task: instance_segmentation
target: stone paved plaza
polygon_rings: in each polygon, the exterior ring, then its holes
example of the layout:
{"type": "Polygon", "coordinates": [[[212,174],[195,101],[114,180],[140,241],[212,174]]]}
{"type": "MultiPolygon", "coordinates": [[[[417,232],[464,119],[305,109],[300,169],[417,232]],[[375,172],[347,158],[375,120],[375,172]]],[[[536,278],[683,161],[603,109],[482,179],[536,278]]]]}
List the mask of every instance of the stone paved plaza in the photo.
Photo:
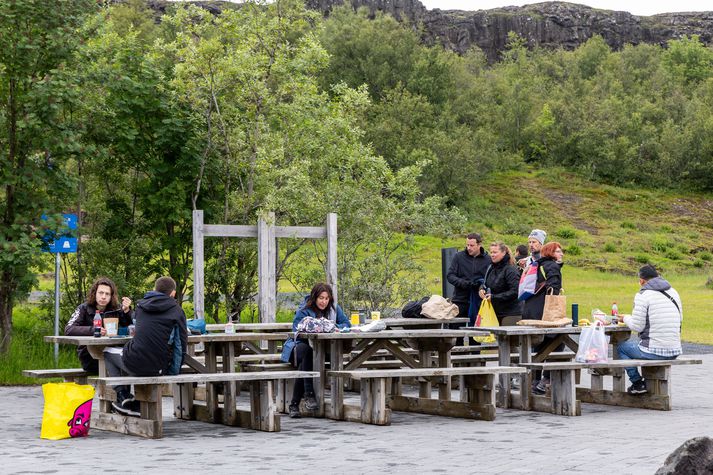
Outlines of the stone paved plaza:
{"type": "Polygon", "coordinates": [[[164,398],[165,436],[162,440],[149,440],[92,429],[89,438],[52,441],[39,439],[43,401],[40,387],[0,387],[2,427],[0,431],[0,473],[178,473],[301,473],[320,474],[343,473],[539,473],[652,474],[662,465],[667,455],[689,438],[713,435],[713,354],[701,355],[704,365],[673,366],[673,411],[665,412],[583,404],[581,417],[566,417],[513,410],[499,410],[494,422],[475,421],[404,413],[394,413],[391,426],[382,427],[310,418],[292,420],[283,416],[281,433],[267,433],[195,422],[175,421],[170,414],[172,400],[164,398]]]}

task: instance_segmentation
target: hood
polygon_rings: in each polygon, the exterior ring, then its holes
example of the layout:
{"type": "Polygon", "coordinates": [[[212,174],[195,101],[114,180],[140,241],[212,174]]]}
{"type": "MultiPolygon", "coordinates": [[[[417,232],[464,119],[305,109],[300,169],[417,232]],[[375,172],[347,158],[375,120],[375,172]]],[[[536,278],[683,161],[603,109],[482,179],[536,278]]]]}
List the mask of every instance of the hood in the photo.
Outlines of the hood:
{"type": "Polygon", "coordinates": [[[641,291],[649,290],[660,291],[665,291],[671,288],[671,286],[668,281],[660,277],[656,277],[651,279],[642,286],[641,291]]]}
{"type": "Polygon", "coordinates": [[[137,303],[137,307],[139,307],[143,310],[150,313],[162,313],[178,305],[177,301],[173,298],[160,292],[154,291],[150,291],[145,294],[144,299],[143,299],[137,303]]]}

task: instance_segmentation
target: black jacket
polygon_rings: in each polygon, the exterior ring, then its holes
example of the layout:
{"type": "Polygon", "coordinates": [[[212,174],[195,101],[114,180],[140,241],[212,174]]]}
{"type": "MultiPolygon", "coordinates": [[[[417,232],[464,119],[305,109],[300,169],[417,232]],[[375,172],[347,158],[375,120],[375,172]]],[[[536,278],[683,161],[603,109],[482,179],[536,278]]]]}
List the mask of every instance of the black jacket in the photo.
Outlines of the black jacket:
{"type": "Polygon", "coordinates": [[[173,298],[160,292],[152,291],[146,293],[144,298],[137,303],[135,314],[136,320],[135,337],[124,346],[122,361],[132,375],[139,376],[156,376],[166,374],[172,355],[172,348],[169,348],[168,341],[176,325],[179,329],[182,351],[182,362],[185,358],[187,342],[186,316],[177,301],[173,298]]]}
{"type": "Polygon", "coordinates": [[[447,280],[455,287],[453,296],[451,300],[455,303],[469,303],[471,290],[477,290],[480,286],[479,280],[483,279],[488,266],[492,263],[491,259],[487,252],[481,247],[480,252],[477,256],[470,256],[466,250],[460,251],[456,253],[450,265],[447,275],[447,280]]]}
{"type": "Polygon", "coordinates": [[[558,263],[549,257],[545,257],[538,260],[539,266],[537,277],[537,288],[540,289],[536,294],[524,302],[523,311],[523,319],[528,319],[541,320],[543,315],[545,296],[548,290],[552,288],[555,295],[559,294],[562,287],[562,281],[561,268],[562,264],[558,263]]]}
{"type": "Polygon", "coordinates": [[[517,316],[521,315],[522,311],[521,303],[518,299],[518,290],[520,275],[517,266],[509,264],[510,255],[506,254],[500,262],[496,263],[492,263],[486,272],[485,281],[482,287],[486,292],[491,294],[491,301],[496,314],[499,319],[506,316],[517,316]]]}
{"type": "MultiPolygon", "coordinates": [[[[93,319],[97,308],[85,302],[78,306],[70,318],[65,327],[64,333],[68,336],[93,336],[93,319]]],[[[98,373],[98,362],[89,353],[86,346],[77,346],[77,352],[82,368],[86,371],[93,374],[98,373]]],[[[118,312],[119,326],[126,327],[132,323],[132,311],[126,313],[118,312]]],[[[105,312],[115,310],[111,304],[105,310],[105,312]]]]}

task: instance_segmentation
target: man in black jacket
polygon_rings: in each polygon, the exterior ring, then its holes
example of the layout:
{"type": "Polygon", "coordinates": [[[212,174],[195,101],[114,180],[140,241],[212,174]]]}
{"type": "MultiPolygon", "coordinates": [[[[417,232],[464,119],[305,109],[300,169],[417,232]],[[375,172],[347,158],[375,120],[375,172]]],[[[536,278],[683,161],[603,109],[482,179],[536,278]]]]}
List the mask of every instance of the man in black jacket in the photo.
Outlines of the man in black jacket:
{"type": "MultiPolygon", "coordinates": [[[[458,306],[459,312],[458,317],[468,317],[469,310],[471,299],[471,292],[479,300],[477,293],[482,283],[487,269],[491,262],[491,258],[481,245],[482,241],[481,235],[477,233],[471,233],[466,236],[466,249],[457,253],[454,257],[450,265],[447,275],[447,279],[454,287],[454,294],[451,300],[458,306]]],[[[465,325],[462,324],[455,324],[457,328],[465,325]]]]}
{"type": "MultiPolygon", "coordinates": [[[[143,299],[138,302],[135,313],[136,319],[135,337],[121,349],[109,348],[104,352],[107,374],[111,376],[120,376],[126,374],[133,376],[158,376],[168,374],[175,352],[180,351],[180,362],[177,355],[175,360],[179,369],[185,357],[187,344],[186,316],[176,299],[176,283],[171,277],[163,276],[156,281],[154,290],[146,293],[143,299]]],[[[139,404],[131,393],[129,386],[114,386],[118,398],[112,405],[114,410],[122,415],[140,416],[139,404]]]]}

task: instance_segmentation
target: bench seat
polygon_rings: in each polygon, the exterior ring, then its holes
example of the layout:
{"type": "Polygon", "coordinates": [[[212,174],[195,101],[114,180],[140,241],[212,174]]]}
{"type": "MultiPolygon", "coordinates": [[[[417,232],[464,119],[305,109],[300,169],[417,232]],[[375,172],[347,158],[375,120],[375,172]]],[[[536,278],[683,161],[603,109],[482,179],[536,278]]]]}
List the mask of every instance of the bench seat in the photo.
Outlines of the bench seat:
{"type": "Polygon", "coordinates": [[[500,374],[517,374],[526,372],[525,368],[513,367],[482,367],[435,368],[365,369],[330,371],[326,374],[331,378],[344,378],[360,380],[361,403],[360,407],[344,406],[341,400],[334,402],[342,407],[338,410],[331,409],[336,418],[378,425],[390,425],[392,410],[485,420],[495,420],[495,377],[500,374]],[[442,380],[455,376],[460,377],[461,401],[450,401],[450,394],[440,399],[432,399],[428,397],[407,397],[400,394],[400,384],[393,385],[391,395],[387,396],[388,382],[398,382],[402,378],[421,378],[442,380]]]}
{"type": "Polygon", "coordinates": [[[293,371],[271,371],[267,372],[203,373],[148,377],[136,376],[103,377],[93,378],[108,395],[106,386],[127,385],[134,385],[135,398],[140,402],[141,418],[128,417],[101,411],[92,425],[97,428],[150,438],[161,438],[163,434],[161,399],[160,387],[164,384],[174,384],[174,403],[176,417],[183,419],[194,419],[272,432],[280,430],[279,417],[275,409],[273,399],[273,381],[319,376],[319,372],[293,371]],[[249,385],[250,397],[250,411],[238,410],[234,399],[224,401],[223,407],[219,407],[217,393],[213,386],[217,384],[235,384],[246,381],[249,385]],[[193,404],[193,383],[207,383],[208,401],[205,406],[193,404]]]}
{"type": "Polygon", "coordinates": [[[47,369],[25,370],[21,371],[23,376],[31,378],[63,378],[65,382],[75,382],[79,384],[87,384],[87,378],[91,375],[81,368],[72,368],[70,369],[47,369]]]}
{"type": "Polygon", "coordinates": [[[573,416],[581,414],[580,402],[659,410],[671,410],[670,374],[671,366],[702,364],[702,360],[693,358],[679,358],[671,360],[616,360],[600,363],[556,362],[529,363],[519,365],[532,370],[549,370],[551,383],[550,396],[533,396],[533,410],[563,415],[573,416]],[[640,367],[647,386],[647,394],[633,395],[626,392],[626,374],[624,369],[628,367],[640,367]],[[591,372],[591,388],[576,387],[578,372],[588,368],[591,372]],[[611,376],[613,380],[613,390],[603,390],[603,380],[604,376],[611,376]]]}

